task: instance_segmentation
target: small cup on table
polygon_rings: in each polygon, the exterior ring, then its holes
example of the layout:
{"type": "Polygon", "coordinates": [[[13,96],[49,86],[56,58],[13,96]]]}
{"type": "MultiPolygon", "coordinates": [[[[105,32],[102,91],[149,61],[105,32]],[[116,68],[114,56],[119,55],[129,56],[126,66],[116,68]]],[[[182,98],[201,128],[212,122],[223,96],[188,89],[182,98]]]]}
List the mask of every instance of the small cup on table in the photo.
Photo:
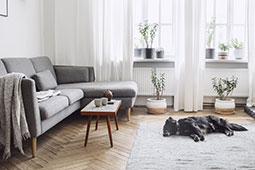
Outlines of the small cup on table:
{"type": "Polygon", "coordinates": [[[96,107],[101,107],[102,105],[102,99],[96,99],[95,98],[94,103],[96,107]]]}
{"type": "Polygon", "coordinates": [[[105,106],[107,105],[108,99],[109,98],[103,97],[101,98],[102,102],[102,105],[105,106]]]}

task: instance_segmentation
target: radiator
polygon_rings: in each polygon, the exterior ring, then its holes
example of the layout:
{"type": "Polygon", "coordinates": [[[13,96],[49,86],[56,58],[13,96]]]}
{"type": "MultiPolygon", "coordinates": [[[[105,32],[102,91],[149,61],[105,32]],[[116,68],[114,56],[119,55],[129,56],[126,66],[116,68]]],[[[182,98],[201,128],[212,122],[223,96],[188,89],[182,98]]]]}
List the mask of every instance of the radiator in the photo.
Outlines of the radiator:
{"type": "MultiPolygon", "coordinates": [[[[133,70],[133,80],[137,82],[138,86],[138,95],[143,96],[151,96],[153,95],[155,91],[151,82],[151,76],[152,68],[142,67],[135,67],[133,70]]],[[[163,94],[163,96],[173,96],[174,94],[174,69],[172,68],[156,68],[158,75],[161,73],[165,73],[166,83],[166,88],[163,94]]]]}

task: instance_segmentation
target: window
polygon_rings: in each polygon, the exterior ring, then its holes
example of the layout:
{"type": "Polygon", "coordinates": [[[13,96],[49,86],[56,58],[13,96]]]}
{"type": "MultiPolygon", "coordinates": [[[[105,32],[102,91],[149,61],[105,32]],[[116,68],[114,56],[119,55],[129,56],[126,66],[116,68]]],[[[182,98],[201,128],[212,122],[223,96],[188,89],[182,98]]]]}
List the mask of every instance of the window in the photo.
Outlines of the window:
{"type": "Polygon", "coordinates": [[[136,0],[134,3],[135,15],[134,19],[135,24],[134,33],[135,31],[134,39],[136,48],[137,47],[144,47],[143,43],[142,42],[142,38],[138,30],[138,24],[144,21],[147,20],[149,24],[156,23],[159,25],[158,31],[154,41],[153,43],[153,47],[156,48],[163,48],[165,52],[165,57],[173,57],[174,54],[173,41],[173,0],[136,0]]]}
{"type": "Polygon", "coordinates": [[[232,39],[235,38],[244,43],[244,47],[247,49],[246,25],[247,21],[247,0],[207,0],[206,3],[206,19],[208,24],[215,16],[216,22],[215,36],[213,44],[214,48],[218,48],[219,43],[226,43],[230,44],[232,39]]]}

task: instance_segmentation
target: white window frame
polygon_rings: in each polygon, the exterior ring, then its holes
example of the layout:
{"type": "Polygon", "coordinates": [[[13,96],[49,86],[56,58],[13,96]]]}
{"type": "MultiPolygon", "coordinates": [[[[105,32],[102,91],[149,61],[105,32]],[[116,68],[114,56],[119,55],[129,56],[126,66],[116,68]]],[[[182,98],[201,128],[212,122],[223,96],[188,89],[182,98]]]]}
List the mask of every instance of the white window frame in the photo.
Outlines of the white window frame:
{"type": "MultiPolygon", "coordinates": [[[[234,1],[232,0],[227,0],[227,19],[226,24],[217,24],[216,12],[216,0],[213,0],[214,6],[213,13],[213,17],[215,17],[216,19],[216,29],[218,25],[219,26],[226,26],[226,43],[231,43],[231,39],[236,37],[233,37],[233,27],[238,26],[243,26],[245,28],[244,37],[244,42],[243,42],[247,50],[247,18],[248,12],[245,13],[245,23],[243,24],[234,24],[233,21],[234,21],[233,17],[234,17],[233,13],[234,1]]],[[[218,47],[215,41],[215,36],[214,34],[213,44],[215,48],[219,48],[218,47]]],[[[248,0],[242,0],[245,1],[245,7],[247,10],[248,4],[248,0]]],[[[206,2],[207,4],[207,1],[206,2]]]]}
{"type": "MultiPolygon", "coordinates": [[[[174,45],[173,41],[175,30],[174,26],[175,20],[175,12],[174,8],[175,4],[175,0],[171,0],[172,2],[172,23],[162,23],[161,18],[161,6],[162,0],[157,0],[159,1],[158,8],[159,12],[158,17],[158,23],[157,23],[159,27],[158,28],[158,47],[164,48],[165,51],[165,47],[163,47],[161,46],[161,42],[162,26],[171,26],[172,28],[172,37],[171,41],[172,47],[172,51],[169,52],[171,53],[165,53],[165,57],[168,58],[174,58],[175,49],[175,45],[174,45]]],[[[148,20],[148,0],[142,0],[143,7],[142,12],[142,20],[141,22],[145,20],[148,20]]]]}

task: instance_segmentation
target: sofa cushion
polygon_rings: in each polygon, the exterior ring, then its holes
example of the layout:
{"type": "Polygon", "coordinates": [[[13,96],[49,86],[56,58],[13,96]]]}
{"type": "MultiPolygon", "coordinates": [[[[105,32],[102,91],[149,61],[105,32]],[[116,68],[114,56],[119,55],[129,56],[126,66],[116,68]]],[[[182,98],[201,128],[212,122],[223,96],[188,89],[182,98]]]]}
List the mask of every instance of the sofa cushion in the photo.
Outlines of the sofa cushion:
{"type": "Polygon", "coordinates": [[[114,97],[135,97],[137,94],[138,89],[137,84],[133,81],[113,81],[109,82],[96,82],[80,83],[64,84],[58,85],[56,89],[82,89],[84,92],[85,97],[102,97],[104,92],[104,90],[108,89],[112,91],[114,97]]]}
{"type": "Polygon", "coordinates": [[[56,76],[57,74],[57,80],[59,84],[73,83],[82,82],[89,82],[90,80],[89,68],[88,67],[70,66],[55,66],[56,76]]]}
{"type": "Polygon", "coordinates": [[[7,74],[7,72],[4,65],[2,61],[0,59],[0,76],[7,74]]]}
{"type": "Polygon", "coordinates": [[[52,97],[47,100],[43,102],[39,103],[39,107],[41,119],[44,120],[49,118],[53,116],[59,112],[69,106],[68,98],[64,96],[54,96],[56,97],[52,97]]]}
{"type": "Polygon", "coordinates": [[[35,80],[37,88],[39,91],[43,91],[51,89],[55,89],[57,87],[57,83],[55,78],[54,78],[52,74],[49,70],[46,70],[35,74],[32,78],[35,80]]]}
{"type": "Polygon", "coordinates": [[[8,73],[17,72],[24,73],[26,76],[31,77],[36,73],[32,63],[28,58],[3,58],[2,60],[5,66],[8,73]]]}
{"type": "Polygon", "coordinates": [[[61,96],[65,96],[67,97],[69,101],[69,105],[73,104],[74,103],[84,97],[84,92],[80,89],[62,89],[60,94],[61,96]]]}
{"type": "Polygon", "coordinates": [[[47,70],[49,70],[51,72],[55,79],[56,79],[56,75],[52,64],[49,58],[47,57],[44,56],[40,57],[30,58],[31,61],[33,65],[35,70],[37,73],[40,72],[47,70]]]}

